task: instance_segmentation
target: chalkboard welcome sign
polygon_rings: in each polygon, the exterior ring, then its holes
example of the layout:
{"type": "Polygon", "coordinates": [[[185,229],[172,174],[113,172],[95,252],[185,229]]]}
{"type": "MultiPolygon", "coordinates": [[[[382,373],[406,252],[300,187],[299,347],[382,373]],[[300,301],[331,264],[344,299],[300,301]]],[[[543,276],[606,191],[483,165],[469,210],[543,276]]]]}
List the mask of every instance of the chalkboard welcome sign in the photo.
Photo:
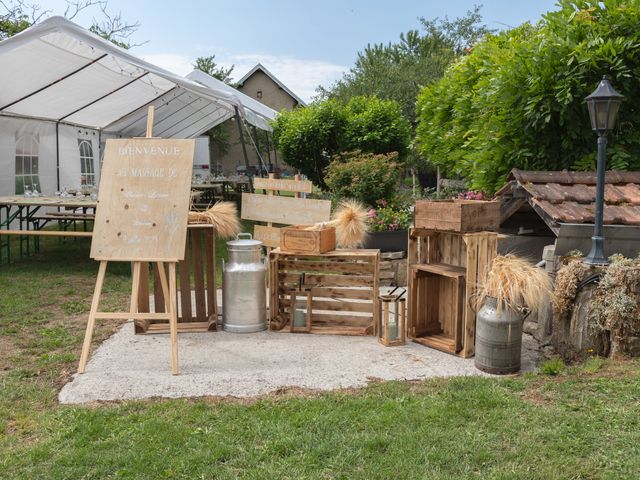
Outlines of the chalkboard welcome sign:
{"type": "Polygon", "coordinates": [[[109,261],[139,261],[174,262],[184,259],[194,150],[194,140],[144,138],[107,140],[99,188],[99,195],[90,258],[109,261]]]}

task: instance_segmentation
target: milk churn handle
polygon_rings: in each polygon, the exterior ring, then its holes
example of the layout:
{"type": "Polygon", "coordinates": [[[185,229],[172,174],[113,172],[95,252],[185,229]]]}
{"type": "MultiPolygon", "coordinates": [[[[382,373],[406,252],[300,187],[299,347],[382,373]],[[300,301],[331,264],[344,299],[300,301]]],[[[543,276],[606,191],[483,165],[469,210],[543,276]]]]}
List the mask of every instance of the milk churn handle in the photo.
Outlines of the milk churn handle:
{"type": "Polygon", "coordinates": [[[239,233],[236,235],[236,239],[238,240],[242,237],[244,236],[245,238],[252,239],[252,234],[247,232],[248,233],[239,233]]]}

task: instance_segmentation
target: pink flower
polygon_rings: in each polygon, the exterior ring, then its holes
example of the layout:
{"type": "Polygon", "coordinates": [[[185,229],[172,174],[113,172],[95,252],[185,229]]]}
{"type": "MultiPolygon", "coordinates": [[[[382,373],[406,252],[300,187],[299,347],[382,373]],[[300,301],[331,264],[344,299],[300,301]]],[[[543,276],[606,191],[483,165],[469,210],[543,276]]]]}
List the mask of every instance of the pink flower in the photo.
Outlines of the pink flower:
{"type": "Polygon", "coordinates": [[[375,209],[371,208],[369,212],[368,211],[367,217],[372,218],[377,217],[375,209]]]}

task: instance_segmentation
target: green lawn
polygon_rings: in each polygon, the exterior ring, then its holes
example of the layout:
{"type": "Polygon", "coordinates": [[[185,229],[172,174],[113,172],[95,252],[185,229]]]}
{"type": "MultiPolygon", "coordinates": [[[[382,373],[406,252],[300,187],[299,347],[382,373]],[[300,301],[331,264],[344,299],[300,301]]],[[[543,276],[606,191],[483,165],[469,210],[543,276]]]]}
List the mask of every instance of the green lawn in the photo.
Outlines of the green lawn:
{"type": "MultiPolygon", "coordinates": [[[[557,376],[533,375],[499,379],[471,378],[440,379],[408,383],[397,382],[375,383],[361,390],[316,394],[301,391],[284,392],[254,401],[223,399],[164,400],[72,406],[57,405],[57,391],[75,370],[97,267],[88,257],[88,242],[84,240],[59,246],[57,242],[43,243],[42,254],[0,269],[0,479],[206,478],[252,478],[259,479],[342,478],[383,479],[396,478],[573,479],[638,478],[640,463],[640,361],[589,361],[583,366],[566,369],[557,376]]],[[[108,308],[126,308],[129,285],[127,265],[116,265],[107,278],[105,301],[108,308]]],[[[96,337],[105,338],[115,325],[102,322],[96,337]]]]}

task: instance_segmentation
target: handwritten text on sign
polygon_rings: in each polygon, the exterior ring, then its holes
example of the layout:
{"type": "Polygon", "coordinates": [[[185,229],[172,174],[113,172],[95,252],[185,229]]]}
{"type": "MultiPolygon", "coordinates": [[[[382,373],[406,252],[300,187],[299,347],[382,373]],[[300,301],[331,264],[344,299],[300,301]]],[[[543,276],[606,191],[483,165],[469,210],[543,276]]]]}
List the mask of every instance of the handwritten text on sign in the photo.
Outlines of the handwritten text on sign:
{"type": "Polygon", "coordinates": [[[184,258],[194,147],[194,140],[136,138],[138,139],[107,140],[100,183],[91,253],[91,257],[100,260],[143,261],[176,261],[184,258]]]}

